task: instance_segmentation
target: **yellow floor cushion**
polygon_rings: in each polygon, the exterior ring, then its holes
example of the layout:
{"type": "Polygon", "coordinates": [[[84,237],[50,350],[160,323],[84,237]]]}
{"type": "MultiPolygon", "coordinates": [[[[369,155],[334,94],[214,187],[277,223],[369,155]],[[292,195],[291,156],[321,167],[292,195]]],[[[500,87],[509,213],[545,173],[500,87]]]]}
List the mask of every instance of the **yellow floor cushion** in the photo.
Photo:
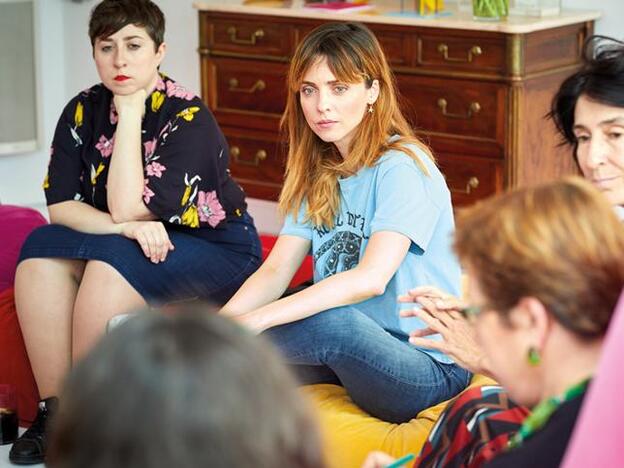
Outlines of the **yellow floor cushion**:
{"type": "MultiPolygon", "coordinates": [[[[448,402],[444,402],[424,410],[409,422],[399,424],[389,423],[370,416],[354,404],[343,387],[327,384],[317,384],[303,387],[303,392],[311,397],[318,418],[326,449],[329,468],[359,468],[369,452],[375,450],[381,450],[399,458],[408,453],[418,454],[435,422],[448,402]]],[[[493,384],[494,380],[477,374],[472,380],[469,387],[493,384]]]]}

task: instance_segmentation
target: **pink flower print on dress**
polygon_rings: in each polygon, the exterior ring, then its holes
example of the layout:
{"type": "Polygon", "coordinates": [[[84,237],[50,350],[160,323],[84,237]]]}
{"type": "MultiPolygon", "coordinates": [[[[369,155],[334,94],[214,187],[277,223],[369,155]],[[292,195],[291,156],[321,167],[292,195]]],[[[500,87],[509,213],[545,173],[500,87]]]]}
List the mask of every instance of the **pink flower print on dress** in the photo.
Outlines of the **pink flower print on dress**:
{"type": "Polygon", "coordinates": [[[162,177],[162,173],[166,170],[165,166],[157,162],[152,162],[146,166],[146,172],[148,176],[157,176],[155,177],[160,178],[162,177]]]}
{"type": "Polygon", "coordinates": [[[145,179],[144,182],[143,199],[145,204],[149,204],[151,199],[155,194],[148,186],[149,179],[145,179]]]}
{"type": "Polygon", "coordinates": [[[166,82],[167,94],[168,97],[172,97],[172,96],[187,100],[191,100],[194,98],[194,94],[182,86],[176,83],[169,81],[166,82]]]}
{"type": "Polygon", "coordinates": [[[118,122],[118,116],[115,105],[114,106],[114,101],[111,101],[109,116],[110,123],[114,125],[118,122]]]}
{"type": "Polygon", "coordinates": [[[156,85],[155,89],[159,91],[164,91],[166,87],[165,83],[162,77],[162,76],[159,75],[156,85]]]}
{"type": "Polygon", "coordinates": [[[144,155],[145,160],[149,160],[153,155],[156,147],[157,139],[155,138],[151,140],[144,143],[144,145],[145,157],[144,155]]]}
{"type": "Polygon", "coordinates": [[[216,191],[207,192],[199,191],[198,195],[197,204],[200,221],[208,223],[213,228],[217,226],[226,216],[225,212],[222,207],[216,195],[216,191]]]}
{"type": "Polygon", "coordinates": [[[103,158],[108,158],[112,154],[114,145],[114,136],[109,140],[103,135],[101,135],[98,142],[95,146],[100,152],[103,158]]]}

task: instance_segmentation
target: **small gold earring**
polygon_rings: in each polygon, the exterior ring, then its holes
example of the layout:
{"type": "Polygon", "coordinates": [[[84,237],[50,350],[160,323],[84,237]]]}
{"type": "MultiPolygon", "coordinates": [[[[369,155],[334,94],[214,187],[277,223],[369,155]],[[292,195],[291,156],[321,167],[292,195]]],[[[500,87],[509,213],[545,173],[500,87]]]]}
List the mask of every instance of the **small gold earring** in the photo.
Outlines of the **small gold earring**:
{"type": "Polygon", "coordinates": [[[368,109],[368,113],[373,113],[373,105],[371,104],[369,104],[368,109]]]}

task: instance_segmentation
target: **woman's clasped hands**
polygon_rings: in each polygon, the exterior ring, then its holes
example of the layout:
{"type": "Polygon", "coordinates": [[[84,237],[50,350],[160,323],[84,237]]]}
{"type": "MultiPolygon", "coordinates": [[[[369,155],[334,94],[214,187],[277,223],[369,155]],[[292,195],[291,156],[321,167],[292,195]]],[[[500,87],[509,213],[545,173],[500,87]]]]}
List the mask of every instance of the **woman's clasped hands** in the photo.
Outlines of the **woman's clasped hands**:
{"type": "Polygon", "coordinates": [[[487,365],[486,358],[476,340],[475,329],[462,312],[466,305],[464,301],[433,286],[422,286],[409,290],[406,294],[399,297],[398,301],[404,303],[415,303],[421,306],[400,311],[401,317],[417,317],[425,323],[428,327],[410,332],[410,343],[419,347],[441,351],[451,357],[457,364],[474,373],[487,373],[487,365]],[[438,341],[426,337],[438,334],[443,338],[438,341]]]}

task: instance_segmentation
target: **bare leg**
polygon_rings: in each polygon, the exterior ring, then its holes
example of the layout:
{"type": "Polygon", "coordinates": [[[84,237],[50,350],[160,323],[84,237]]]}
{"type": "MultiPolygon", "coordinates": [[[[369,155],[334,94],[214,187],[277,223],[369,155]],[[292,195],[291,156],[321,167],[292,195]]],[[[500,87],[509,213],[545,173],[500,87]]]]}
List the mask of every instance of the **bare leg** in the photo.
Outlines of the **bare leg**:
{"type": "Polygon", "coordinates": [[[72,339],[72,362],[75,362],[86,354],[103,334],[107,323],[113,316],[131,311],[146,305],[142,297],[125,279],[116,269],[104,262],[91,260],[86,265],[75,303],[73,318],[72,339]]]}
{"type": "Polygon", "coordinates": [[[18,316],[27,351],[41,398],[45,398],[58,395],[62,380],[69,370],[71,363],[71,331],[72,315],[78,287],[86,262],[79,260],[44,258],[31,258],[21,262],[16,270],[15,289],[15,297],[18,316]]]}

